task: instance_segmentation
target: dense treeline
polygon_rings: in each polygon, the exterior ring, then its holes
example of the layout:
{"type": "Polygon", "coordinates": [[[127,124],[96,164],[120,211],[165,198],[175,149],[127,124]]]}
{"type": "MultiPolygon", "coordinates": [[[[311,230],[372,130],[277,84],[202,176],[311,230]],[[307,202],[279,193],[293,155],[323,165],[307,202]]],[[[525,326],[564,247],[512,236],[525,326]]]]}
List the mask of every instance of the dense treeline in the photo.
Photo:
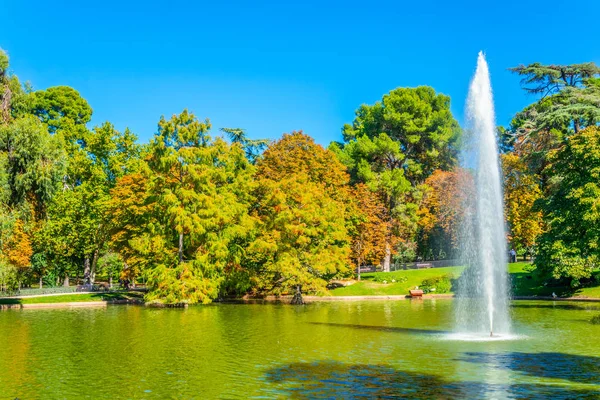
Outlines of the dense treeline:
{"type": "Polygon", "coordinates": [[[532,104],[516,115],[508,129],[501,129],[500,136],[501,147],[505,153],[502,158],[505,175],[505,199],[507,219],[514,245],[523,252],[536,253],[535,265],[538,272],[550,280],[565,281],[575,287],[593,278],[593,272],[599,267],[600,245],[600,120],[600,69],[593,63],[570,65],[543,65],[536,63],[526,66],[521,66],[510,69],[522,77],[521,83],[526,91],[539,96],[539,100],[532,104]]]}
{"type": "MultiPolygon", "coordinates": [[[[324,292],[330,279],[356,276],[360,266],[380,264],[385,271],[397,262],[454,257],[459,245],[458,230],[469,172],[457,166],[461,129],[450,111],[450,99],[428,87],[394,89],[373,105],[361,105],[353,122],[343,127],[343,140],[324,148],[303,132],[291,132],[274,141],[249,139],[243,128],[216,129],[187,110],[168,118],[163,116],[151,141],[142,145],[130,130],[119,132],[108,122],[90,129],[92,109],[76,90],[63,86],[36,91],[9,72],[8,56],[0,50],[0,284],[3,290],[14,290],[20,286],[86,284],[120,279],[147,284],[147,301],[207,303],[222,295],[292,293],[299,285],[305,292],[324,292]]],[[[597,68],[592,64],[565,67],[534,65],[516,68],[528,90],[541,95],[541,99],[518,114],[508,129],[499,129],[505,176],[506,211],[512,245],[522,252],[537,253],[537,268],[552,279],[587,280],[598,263],[600,140],[600,87],[597,68]]]]}

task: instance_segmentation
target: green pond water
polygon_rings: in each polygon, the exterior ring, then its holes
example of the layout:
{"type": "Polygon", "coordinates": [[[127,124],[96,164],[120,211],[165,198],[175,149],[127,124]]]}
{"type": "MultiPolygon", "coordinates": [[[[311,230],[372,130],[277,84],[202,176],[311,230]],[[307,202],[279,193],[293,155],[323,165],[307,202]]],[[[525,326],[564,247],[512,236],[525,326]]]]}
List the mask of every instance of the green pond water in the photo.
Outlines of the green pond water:
{"type": "Polygon", "coordinates": [[[547,399],[600,398],[600,325],[590,324],[591,317],[600,314],[600,304],[583,303],[514,301],[511,308],[517,340],[485,342],[453,340],[448,333],[453,327],[452,300],[388,301],[315,303],[299,307],[276,304],[221,304],[180,309],[155,309],[132,306],[111,306],[104,308],[37,310],[7,310],[0,313],[0,399],[66,399],[275,398],[412,398],[433,399],[486,398],[547,399]]]}

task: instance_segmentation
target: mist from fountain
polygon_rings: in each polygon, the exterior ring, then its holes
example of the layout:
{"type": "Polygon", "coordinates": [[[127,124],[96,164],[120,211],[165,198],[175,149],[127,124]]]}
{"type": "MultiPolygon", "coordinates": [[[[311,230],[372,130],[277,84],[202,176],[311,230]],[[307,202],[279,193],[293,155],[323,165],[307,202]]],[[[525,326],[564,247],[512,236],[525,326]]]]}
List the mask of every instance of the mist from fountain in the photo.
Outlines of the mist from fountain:
{"type": "Polygon", "coordinates": [[[456,332],[475,339],[485,337],[509,337],[511,328],[509,310],[509,284],[507,266],[506,232],[503,211],[503,197],[492,92],[488,67],[484,54],[479,52],[476,71],[470,85],[466,109],[468,127],[465,134],[462,157],[463,166],[471,171],[473,179],[462,189],[466,196],[465,213],[461,234],[462,261],[466,268],[458,283],[455,313],[456,317],[456,332]]]}

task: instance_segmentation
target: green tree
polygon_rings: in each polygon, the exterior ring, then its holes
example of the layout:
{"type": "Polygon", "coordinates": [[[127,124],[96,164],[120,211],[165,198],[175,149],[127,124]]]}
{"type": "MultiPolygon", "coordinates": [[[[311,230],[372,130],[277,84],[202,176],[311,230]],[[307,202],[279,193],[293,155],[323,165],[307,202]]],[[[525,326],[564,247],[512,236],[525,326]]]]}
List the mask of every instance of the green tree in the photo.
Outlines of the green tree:
{"type": "Polygon", "coordinates": [[[158,131],[149,147],[148,166],[138,171],[142,179],[124,176],[112,192],[111,214],[120,216],[113,233],[113,242],[126,263],[144,269],[149,289],[147,300],[168,303],[208,303],[217,296],[224,277],[224,272],[230,265],[239,263],[240,249],[234,244],[251,229],[248,217],[249,197],[253,170],[240,146],[231,146],[220,139],[212,139],[209,135],[210,121],[201,122],[185,109],[181,114],[160,120],[158,131]],[[136,225],[143,220],[144,226],[136,225]]]}
{"type": "Polygon", "coordinates": [[[48,258],[54,261],[55,265],[60,266],[65,275],[83,268],[84,283],[94,283],[98,260],[107,249],[110,229],[107,205],[110,190],[114,187],[118,178],[133,169],[139,160],[140,148],[135,142],[137,138],[128,129],[122,133],[117,131],[112,124],[106,123],[91,131],[87,131],[79,147],[71,149],[70,163],[63,182],[63,190],[55,197],[45,226],[39,237],[48,258]]]}
{"type": "MultiPolygon", "coordinates": [[[[509,69],[522,77],[521,84],[526,92],[541,96],[539,100],[528,106],[514,117],[508,132],[515,151],[526,162],[533,173],[540,174],[547,164],[546,156],[550,150],[559,148],[565,144],[566,138],[588,126],[594,126],[600,122],[600,86],[598,80],[600,69],[593,63],[566,65],[543,65],[538,62],[525,66],[520,66],[509,69]]],[[[546,180],[545,176],[541,175],[542,185],[546,180]]]]}
{"type": "Polygon", "coordinates": [[[53,133],[60,129],[65,127],[68,121],[79,126],[83,126],[91,121],[92,113],[92,109],[87,102],[75,89],[67,86],[56,86],[41,91],[33,92],[32,107],[31,113],[39,118],[43,123],[47,124],[49,132],[53,133]]]}
{"type": "Polygon", "coordinates": [[[245,152],[248,159],[253,165],[269,143],[269,139],[250,139],[248,138],[245,130],[240,128],[221,128],[221,131],[227,135],[231,143],[241,146],[245,152]]]}
{"type": "Polygon", "coordinates": [[[423,182],[434,170],[439,169],[447,170],[455,164],[457,152],[457,146],[461,130],[450,110],[450,98],[442,94],[437,94],[433,88],[425,86],[414,88],[398,88],[383,96],[382,100],[377,102],[373,105],[362,105],[356,112],[356,116],[352,125],[346,124],[343,128],[344,141],[347,143],[365,136],[373,140],[385,133],[391,140],[398,143],[402,158],[399,165],[405,172],[405,177],[415,186],[423,182]]]}
{"type": "Polygon", "coordinates": [[[551,152],[547,169],[551,171],[549,182],[548,195],[543,201],[543,219],[547,228],[539,240],[539,252],[535,261],[536,267],[554,279],[568,279],[573,286],[577,286],[581,279],[589,278],[593,270],[598,267],[600,260],[600,127],[589,127],[570,137],[562,149],[551,152]]]}
{"type": "Polygon", "coordinates": [[[457,147],[461,131],[459,125],[450,112],[450,98],[441,94],[436,94],[432,88],[423,86],[415,88],[398,88],[385,95],[382,100],[371,106],[363,104],[356,112],[356,117],[352,125],[345,125],[343,129],[345,144],[332,143],[330,147],[348,168],[354,183],[363,182],[382,199],[386,209],[386,218],[390,227],[385,246],[385,256],[382,263],[384,271],[389,271],[392,256],[396,249],[406,249],[414,247],[414,242],[417,229],[419,203],[424,189],[422,185],[427,177],[437,169],[449,169],[456,163],[457,147]]]}
{"type": "Polygon", "coordinates": [[[37,214],[37,219],[43,218],[47,206],[53,195],[59,188],[64,174],[66,163],[62,140],[58,137],[51,136],[40,122],[31,116],[17,119],[7,125],[0,125],[0,151],[5,161],[5,173],[7,177],[7,189],[10,194],[6,205],[12,208],[23,207],[29,208],[37,214]]]}

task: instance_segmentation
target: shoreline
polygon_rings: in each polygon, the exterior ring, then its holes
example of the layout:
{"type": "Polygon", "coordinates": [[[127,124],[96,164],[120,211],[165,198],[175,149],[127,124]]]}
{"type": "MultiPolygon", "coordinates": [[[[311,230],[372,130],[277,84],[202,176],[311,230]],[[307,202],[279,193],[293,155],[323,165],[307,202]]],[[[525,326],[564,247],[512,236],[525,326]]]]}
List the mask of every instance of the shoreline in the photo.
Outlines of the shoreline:
{"type": "Polygon", "coordinates": [[[41,309],[64,308],[105,308],[110,305],[145,305],[142,303],[136,302],[129,300],[114,300],[110,301],[88,301],[72,302],[50,303],[32,303],[22,304],[18,303],[0,304],[0,311],[12,309],[41,309]]]}
{"type": "MultiPolygon", "coordinates": [[[[375,295],[353,296],[303,296],[304,301],[308,303],[314,302],[359,301],[401,300],[424,300],[447,299],[455,299],[455,294],[428,294],[421,297],[413,297],[409,295],[375,295]]],[[[563,301],[586,302],[600,302],[600,298],[594,297],[560,297],[554,298],[550,296],[514,296],[509,300],[528,301],[536,300],[549,301],[563,301]]],[[[240,303],[249,302],[278,302],[285,303],[291,300],[293,296],[284,296],[278,297],[272,296],[268,296],[264,298],[254,298],[248,297],[236,299],[226,299],[221,302],[225,303],[230,302],[236,302],[240,303]]]]}
{"type": "MultiPolygon", "coordinates": [[[[93,301],[50,303],[34,303],[22,304],[18,303],[8,304],[0,304],[0,311],[12,309],[32,309],[75,308],[105,308],[111,305],[134,305],[151,307],[153,305],[127,300],[115,300],[111,301],[93,301]]],[[[365,301],[386,301],[413,300],[420,301],[424,300],[451,299],[455,297],[453,294],[433,294],[414,298],[409,295],[376,295],[354,296],[303,296],[305,303],[308,304],[322,302],[365,301]]],[[[278,297],[272,296],[268,296],[263,298],[231,298],[213,302],[213,304],[251,304],[274,303],[281,303],[288,304],[291,300],[293,296],[284,296],[278,297]]],[[[546,301],[594,302],[600,302],[600,298],[592,297],[578,297],[554,298],[547,296],[514,296],[510,300],[523,301],[531,301],[535,300],[546,301]]],[[[160,308],[173,308],[168,306],[160,308]]]]}

